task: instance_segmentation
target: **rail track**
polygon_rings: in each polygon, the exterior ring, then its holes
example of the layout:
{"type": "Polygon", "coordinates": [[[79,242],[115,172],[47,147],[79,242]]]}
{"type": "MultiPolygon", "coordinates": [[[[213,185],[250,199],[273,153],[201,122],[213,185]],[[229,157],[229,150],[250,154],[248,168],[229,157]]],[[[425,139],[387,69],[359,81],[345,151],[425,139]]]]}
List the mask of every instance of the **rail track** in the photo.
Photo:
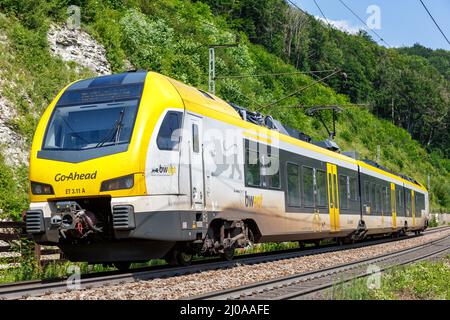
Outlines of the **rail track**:
{"type": "Polygon", "coordinates": [[[325,298],[324,293],[332,288],[337,283],[345,283],[356,279],[370,276],[375,272],[380,273],[390,269],[395,266],[404,265],[416,262],[445,254],[450,252],[450,236],[446,236],[442,238],[419,246],[354,262],[339,265],[329,268],[262,282],[235,288],[219,292],[214,292],[192,297],[191,299],[206,300],[301,300],[319,298],[325,298]]]}
{"type": "MultiPolygon", "coordinates": [[[[166,265],[135,269],[125,272],[121,272],[117,271],[83,275],[79,280],[77,290],[96,288],[104,286],[121,284],[125,283],[184,275],[213,270],[230,268],[239,265],[249,265],[288,259],[330,252],[334,252],[391,242],[419,237],[417,235],[394,238],[385,238],[360,242],[353,244],[339,245],[329,245],[317,248],[295,249],[273,252],[243,255],[235,257],[234,261],[223,261],[216,259],[195,261],[191,266],[181,267],[174,267],[166,265]]],[[[60,293],[70,291],[68,284],[68,278],[19,282],[0,285],[0,300],[14,300],[21,299],[33,296],[40,296],[53,293],[60,293]]],[[[430,234],[443,231],[450,228],[450,227],[444,227],[425,231],[424,234],[430,234]]],[[[198,297],[204,299],[208,299],[207,295],[198,297]]],[[[218,295],[219,299],[225,298],[218,295]]],[[[211,298],[215,299],[212,295],[211,293],[211,298]]]]}

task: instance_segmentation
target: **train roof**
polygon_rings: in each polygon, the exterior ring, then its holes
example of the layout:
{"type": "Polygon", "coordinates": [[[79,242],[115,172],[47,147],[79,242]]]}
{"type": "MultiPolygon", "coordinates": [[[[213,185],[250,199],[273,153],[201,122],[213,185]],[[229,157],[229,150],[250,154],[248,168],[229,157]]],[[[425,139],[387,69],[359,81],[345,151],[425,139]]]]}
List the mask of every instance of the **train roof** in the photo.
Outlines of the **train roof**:
{"type": "Polygon", "coordinates": [[[333,151],[313,142],[311,137],[295,129],[285,126],[270,116],[265,116],[257,112],[252,112],[233,103],[227,102],[223,100],[215,95],[185,84],[166,76],[165,77],[174,85],[184,100],[203,108],[207,108],[225,114],[241,121],[253,124],[270,131],[274,131],[281,135],[287,136],[295,140],[304,147],[316,150],[323,149],[322,153],[326,153],[329,156],[343,160],[344,157],[347,161],[369,169],[375,172],[381,173],[392,178],[407,184],[413,185],[423,191],[427,192],[423,185],[409,177],[390,170],[370,160],[357,160],[343,154],[333,151]]]}
{"type": "Polygon", "coordinates": [[[143,85],[148,76],[161,77],[169,81],[176,89],[185,103],[198,108],[225,115],[242,124],[244,122],[250,123],[271,132],[276,132],[280,135],[290,137],[287,141],[293,143],[320,153],[324,153],[329,156],[355,164],[361,165],[374,171],[380,171],[384,174],[408,184],[412,184],[425,191],[427,190],[417,181],[404,175],[396,173],[370,160],[365,160],[359,161],[343,154],[335,152],[333,144],[330,148],[313,141],[310,136],[295,129],[286,126],[277,120],[270,116],[265,116],[257,112],[253,112],[232,103],[227,102],[215,95],[155,72],[148,72],[144,70],[137,70],[116,74],[96,77],[88,79],[76,81],[68,86],[59,100],[58,104],[64,103],[65,95],[73,95],[73,92],[85,89],[92,89],[122,85],[142,84],[143,85]]]}

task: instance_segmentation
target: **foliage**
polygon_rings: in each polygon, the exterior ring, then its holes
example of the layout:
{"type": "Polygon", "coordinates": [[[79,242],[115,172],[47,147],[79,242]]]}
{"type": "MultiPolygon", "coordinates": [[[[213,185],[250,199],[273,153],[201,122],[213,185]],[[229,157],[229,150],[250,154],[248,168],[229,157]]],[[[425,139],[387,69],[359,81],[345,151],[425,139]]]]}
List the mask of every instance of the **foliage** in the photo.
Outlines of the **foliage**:
{"type": "Polygon", "coordinates": [[[401,267],[397,267],[387,273],[382,275],[381,282],[381,287],[378,289],[368,289],[366,278],[355,280],[348,284],[340,283],[334,286],[331,295],[331,299],[342,300],[450,300],[450,290],[448,284],[450,277],[450,256],[447,256],[443,261],[435,262],[421,262],[411,266],[401,267]]]}
{"type": "MultiPolygon", "coordinates": [[[[370,101],[372,113],[362,108],[351,107],[338,117],[337,140],[343,150],[358,150],[363,158],[375,159],[377,145],[381,145],[381,164],[393,170],[410,175],[425,185],[429,174],[432,178],[432,209],[450,209],[450,163],[444,139],[440,141],[436,140],[449,135],[442,123],[448,102],[443,77],[423,58],[403,54],[377,46],[366,34],[352,36],[327,27],[303,14],[289,9],[282,0],[254,1],[198,1],[166,0],[152,1],[130,0],[27,0],[23,2],[27,10],[22,9],[16,0],[0,0],[0,9],[6,16],[0,15],[0,28],[5,31],[10,44],[0,46],[0,70],[6,70],[2,75],[7,81],[3,89],[5,95],[17,108],[19,116],[10,126],[26,137],[29,144],[40,114],[58,91],[73,80],[92,76],[90,72],[70,63],[65,63],[50,54],[46,38],[46,32],[50,23],[64,20],[67,5],[74,4],[81,6],[83,27],[106,47],[108,58],[115,72],[125,70],[127,60],[136,68],[157,71],[202,89],[207,89],[208,69],[208,44],[233,43],[240,36],[239,48],[216,48],[216,67],[218,76],[262,74],[342,68],[348,76],[331,77],[327,83],[314,85],[314,78],[300,74],[274,77],[270,76],[218,79],[216,85],[218,95],[224,99],[275,117],[284,123],[310,134],[315,140],[327,138],[327,134],[318,121],[305,115],[303,110],[288,106],[326,104],[346,104],[352,101],[370,101]],[[266,106],[306,86],[312,86],[272,106],[266,106]],[[395,120],[389,118],[390,96],[394,97],[395,120]],[[417,140],[434,150],[428,153],[417,140]],[[398,129],[392,122],[404,126],[407,130],[398,129]],[[377,115],[389,119],[380,120],[377,115]],[[43,15],[32,17],[42,11],[43,15]]],[[[20,179],[0,161],[0,169],[6,173],[0,177],[0,207],[16,215],[26,207],[26,178],[24,173],[20,179]]],[[[331,116],[324,114],[325,119],[329,121],[331,116]]]]}
{"type": "Polygon", "coordinates": [[[439,225],[438,220],[437,220],[435,215],[433,215],[431,219],[428,222],[428,226],[431,228],[438,227],[439,225]]]}
{"type": "Polygon", "coordinates": [[[417,43],[410,47],[405,47],[399,48],[399,52],[409,55],[413,55],[422,57],[428,60],[431,65],[435,67],[437,71],[438,71],[450,82],[450,52],[442,49],[434,50],[425,47],[417,43]]]}
{"type": "MultiPolygon", "coordinates": [[[[5,44],[0,43],[0,68],[2,79],[5,81],[2,88],[2,93],[9,101],[15,105],[19,117],[11,121],[8,125],[24,137],[28,144],[30,144],[38,120],[37,115],[41,114],[54,97],[64,86],[80,77],[87,77],[90,73],[72,64],[65,64],[61,60],[51,56],[46,37],[47,24],[43,24],[33,29],[25,26],[17,20],[0,15],[0,29],[8,35],[9,42],[5,44]]],[[[0,155],[0,208],[4,213],[16,220],[21,219],[21,212],[28,207],[28,169],[24,165],[14,169],[6,166],[2,155],[0,155]]]]}
{"type": "Polygon", "coordinates": [[[26,167],[19,167],[15,174],[12,169],[4,164],[2,155],[0,153],[0,208],[4,212],[0,214],[0,219],[8,217],[17,221],[21,219],[21,213],[28,205],[27,175],[28,171],[26,167]]]}
{"type": "Polygon", "coordinates": [[[417,45],[411,48],[387,49],[376,44],[365,31],[355,36],[337,30],[290,6],[284,0],[250,1],[234,1],[202,0],[210,5],[214,13],[224,16],[238,30],[244,31],[252,42],[263,45],[269,50],[301,70],[325,70],[339,68],[345,72],[345,77],[335,77],[325,81],[338,92],[348,95],[353,103],[367,103],[372,106],[375,114],[384,118],[405,129],[424,146],[430,149],[441,149],[448,158],[450,154],[450,101],[449,92],[450,70],[450,52],[443,50],[433,50],[417,45]]]}

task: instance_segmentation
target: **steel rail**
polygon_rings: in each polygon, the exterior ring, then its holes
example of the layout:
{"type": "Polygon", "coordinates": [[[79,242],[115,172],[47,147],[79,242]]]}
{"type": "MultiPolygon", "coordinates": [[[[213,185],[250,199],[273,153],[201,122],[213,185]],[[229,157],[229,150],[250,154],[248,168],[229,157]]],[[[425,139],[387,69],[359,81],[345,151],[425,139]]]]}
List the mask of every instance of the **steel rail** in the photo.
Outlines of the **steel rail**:
{"type": "Polygon", "coordinates": [[[344,283],[348,282],[354,279],[370,276],[363,267],[369,265],[373,265],[377,263],[385,263],[397,258],[401,261],[379,269],[377,272],[383,272],[397,265],[403,265],[408,264],[434,256],[450,250],[450,235],[444,237],[418,246],[361,260],[343,264],[323,269],[255,283],[226,290],[191,297],[191,299],[212,300],[268,299],[275,299],[277,300],[301,298],[330,288],[336,283],[336,279],[340,279],[344,283]],[[417,256],[401,260],[401,259],[407,257],[410,253],[417,256]],[[430,252],[426,250],[436,248],[430,252]],[[421,255],[421,251],[426,251],[422,254],[421,255]]]}
{"type": "MultiPolygon", "coordinates": [[[[79,289],[84,289],[97,288],[102,286],[127,283],[131,282],[184,275],[212,270],[230,268],[240,265],[250,265],[319,254],[321,253],[334,252],[392,242],[411,239],[417,237],[417,235],[402,237],[393,239],[389,238],[385,238],[343,245],[339,246],[331,245],[315,248],[297,249],[236,256],[234,260],[230,261],[222,261],[218,259],[204,260],[195,261],[191,266],[181,267],[175,267],[166,265],[135,269],[127,272],[121,272],[117,271],[83,275],[79,281],[79,289]]],[[[67,282],[68,278],[53,279],[19,282],[0,285],[0,299],[13,300],[33,296],[40,296],[52,293],[59,293],[69,291],[67,282]]],[[[450,227],[444,227],[425,231],[424,234],[430,234],[443,231],[450,227]]]]}

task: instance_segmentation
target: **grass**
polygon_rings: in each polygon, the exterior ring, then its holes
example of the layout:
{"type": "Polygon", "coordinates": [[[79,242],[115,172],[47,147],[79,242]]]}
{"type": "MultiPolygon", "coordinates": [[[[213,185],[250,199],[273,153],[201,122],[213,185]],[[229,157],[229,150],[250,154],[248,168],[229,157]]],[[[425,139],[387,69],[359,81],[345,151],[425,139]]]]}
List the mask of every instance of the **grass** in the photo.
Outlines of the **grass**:
{"type": "Polygon", "coordinates": [[[238,249],[235,252],[236,255],[253,254],[257,253],[270,252],[284,250],[299,248],[299,246],[298,242],[283,242],[281,243],[267,243],[255,244],[254,246],[246,248],[238,249]]]}
{"type": "Polygon", "coordinates": [[[448,255],[440,261],[436,262],[431,262],[425,261],[408,266],[396,267],[381,276],[381,284],[379,288],[369,289],[367,278],[358,279],[347,283],[339,283],[335,285],[327,297],[336,300],[450,300],[450,255],[448,255]]]}

